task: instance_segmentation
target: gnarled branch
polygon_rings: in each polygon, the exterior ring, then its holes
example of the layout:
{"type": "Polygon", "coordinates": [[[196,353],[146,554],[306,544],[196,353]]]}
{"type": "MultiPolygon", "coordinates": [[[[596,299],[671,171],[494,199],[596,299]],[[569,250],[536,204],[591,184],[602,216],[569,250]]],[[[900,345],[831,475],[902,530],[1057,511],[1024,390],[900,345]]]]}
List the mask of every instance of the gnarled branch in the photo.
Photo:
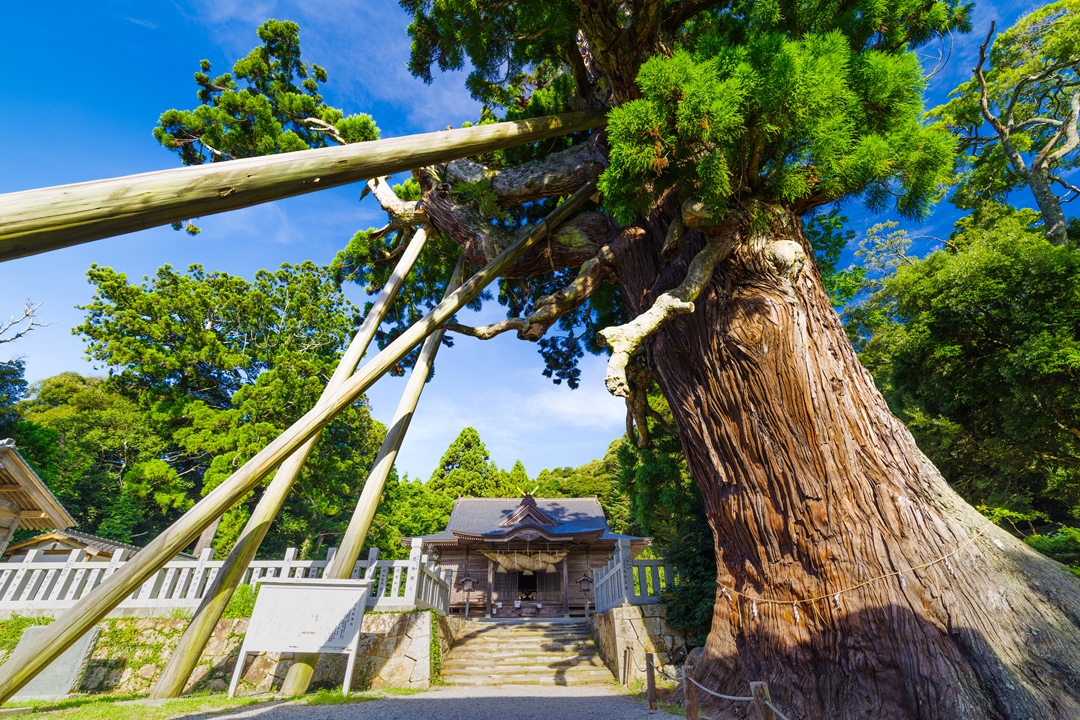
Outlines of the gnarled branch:
{"type": "Polygon", "coordinates": [[[22,337],[35,328],[47,326],[51,323],[37,323],[37,312],[42,303],[35,303],[28,299],[24,303],[23,313],[18,317],[13,315],[5,322],[0,322],[0,344],[14,341],[22,337]],[[2,337],[12,329],[25,323],[25,327],[16,330],[11,337],[2,337]]]}
{"type": "Polygon", "coordinates": [[[611,280],[610,248],[604,247],[597,256],[584,263],[574,281],[553,294],[538,299],[536,310],[525,318],[510,318],[486,326],[472,327],[455,323],[447,323],[446,329],[485,340],[511,330],[516,330],[519,339],[538,341],[560,317],[583,304],[603,283],[611,280]]]}
{"type": "Polygon", "coordinates": [[[734,246],[732,238],[727,233],[718,237],[707,237],[707,244],[691,261],[686,277],[679,286],[660,295],[649,309],[628,323],[603,329],[598,333],[600,341],[613,350],[604,380],[609,392],[620,397],[631,397],[632,387],[627,375],[627,367],[631,358],[640,348],[645,339],[678,315],[694,312],[694,302],[711,278],[716,265],[730,254],[734,246]]]}
{"type": "Polygon", "coordinates": [[[390,227],[397,228],[409,227],[422,224],[428,221],[426,214],[420,207],[420,202],[412,202],[401,200],[394,192],[388,181],[388,175],[371,179],[367,183],[367,187],[372,193],[383,209],[390,217],[390,227]]]}

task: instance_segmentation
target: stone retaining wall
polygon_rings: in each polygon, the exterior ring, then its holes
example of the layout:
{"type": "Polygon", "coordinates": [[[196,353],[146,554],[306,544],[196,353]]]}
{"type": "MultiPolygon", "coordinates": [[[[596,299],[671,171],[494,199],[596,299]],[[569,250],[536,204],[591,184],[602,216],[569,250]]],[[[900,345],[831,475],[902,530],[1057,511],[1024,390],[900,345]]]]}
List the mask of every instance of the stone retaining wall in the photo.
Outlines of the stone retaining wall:
{"type": "MultiPolygon", "coordinates": [[[[366,613],[363,619],[358,656],[352,684],[353,688],[426,688],[432,683],[432,631],[442,658],[452,647],[463,620],[435,616],[428,610],[404,613],[366,613]]],[[[118,618],[104,621],[80,690],[85,693],[115,692],[147,693],[158,679],[187,625],[187,620],[155,618],[118,618]]],[[[185,691],[223,692],[227,689],[249,621],[245,618],[219,621],[185,691]]],[[[239,694],[274,692],[279,688],[293,659],[289,653],[257,653],[248,656],[239,694]]],[[[318,662],[311,687],[340,687],[343,682],[347,659],[346,655],[323,655],[318,662]]],[[[7,652],[0,650],[0,664],[6,659],[7,652]]]]}
{"type": "Polygon", "coordinates": [[[628,668],[629,672],[627,682],[631,684],[639,680],[644,681],[645,652],[654,653],[658,667],[671,676],[676,676],[676,665],[686,653],[686,641],[681,633],[668,625],[666,621],[666,604],[635,605],[624,604],[593,617],[592,624],[602,658],[620,682],[624,679],[624,650],[628,645],[631,649],[633,658],[628,668]]]}

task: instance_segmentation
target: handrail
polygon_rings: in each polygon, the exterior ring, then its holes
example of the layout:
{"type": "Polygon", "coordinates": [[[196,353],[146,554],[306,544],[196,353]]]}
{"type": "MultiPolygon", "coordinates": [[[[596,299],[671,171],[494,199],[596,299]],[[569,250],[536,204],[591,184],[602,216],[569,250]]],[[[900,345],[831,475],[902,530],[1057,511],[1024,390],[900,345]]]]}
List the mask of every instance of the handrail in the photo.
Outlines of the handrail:
{"type": "Polygon", "coordinates": [[[201,216],[219,213],[426,166],[590,129],[607,122],[604,113],[597,111],[571,113],[360,143],[200,165],[11,193],[0,195],[0,262],[201,216]]]}

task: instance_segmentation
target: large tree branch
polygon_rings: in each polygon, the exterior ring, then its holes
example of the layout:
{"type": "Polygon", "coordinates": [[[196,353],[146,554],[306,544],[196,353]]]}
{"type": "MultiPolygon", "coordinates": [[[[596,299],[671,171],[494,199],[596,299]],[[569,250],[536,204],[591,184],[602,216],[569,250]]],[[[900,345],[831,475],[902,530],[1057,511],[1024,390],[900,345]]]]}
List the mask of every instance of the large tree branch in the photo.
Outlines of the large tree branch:
{"type": "Polygon", "coordinates": [[[598,137],[588,143],[580,144],[552,154],[545,158],[499,171],[494,171],[479,163],[466,159],[454,161],[446,165],[444,180],[452,185],[463,182],[473,183],[486,180],[502,207],[514,206],[544,198],[570,194],[588,182],[599,177],[607,165],[598,137]]]}
{"type": "Polygon", "coordinates": [[[510,318],[487,326],[471,327],[455,323],[447,323],[446,329],[485,340],[511,330],[516,330],[519,339],[538,341],[560,317],[583,304],[602,284],[611,280],[610,248],[605,246],[598,255],[582,265],[577,276],[573,282],[551,295],[544,296],[537,301],[536,309],[525,318],[510,318]]]}
{"type": "Polygon", "coordinates": [[[366,186],[390,217],[391,221],[390,227],[397,228],[410,227],[428,222],[427,216],[420,207],[420,201],[412,202],[400,200],[388,182],[389,175],[369,180],[366,186]]]}
{"type": "Polygon", "coordinates": [[[313,126],[319,131],[323,133],[339,145],[345,145],[349,142],[343,138],[338,132],[335,126],[318,118],[312,117],[299,118],[299,121],[303,124],[313,126]]]}
{"type": "Polygon", "coordinates": [[[691,261],[686,277],[679,286],[660,295],[649,309],[628,323],[603,329],[598,334],[601,342],[612,350],[605,379],[606,386],[613,395],[630,398],[632,388],[627,376],[627,367],[631,358],[640,348],[646,338],[679,315],[694,312],[694,302],[711,279],[715,267],[731,253],[735,243],[729,233],[719,236],[707,237],[706,245],[691,261]]]}
{"type": "MultiPolygon", "coordinates": [[[[1080,90],[1074,92],[1070,100],[1070,109],[1068,117],[1064,120],[1054,138],[1053,143],[1057,143],[1063,132],[1066,140],[1062,147],[1048,156],[1049,166],[1057,162],[1067,154],[1080,146],[1080,137],[1077,130],[1077,124],[1080,119],[1080,90]]],[[[1053,146],[1049,142],[1033,163],[1033,168],[1053,146]]]]}

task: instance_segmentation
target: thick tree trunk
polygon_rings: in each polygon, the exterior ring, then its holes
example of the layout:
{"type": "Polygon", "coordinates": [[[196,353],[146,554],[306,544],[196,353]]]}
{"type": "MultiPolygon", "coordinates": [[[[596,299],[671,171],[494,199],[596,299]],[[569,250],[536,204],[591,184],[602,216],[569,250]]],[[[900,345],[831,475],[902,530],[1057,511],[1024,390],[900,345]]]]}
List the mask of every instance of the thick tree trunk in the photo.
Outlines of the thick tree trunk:
{"type": "MultiPolygon", "coordinates": [[[[773,209],[770,222],[724,230],[738,234],[734,253],[719,266],[693,311],[664,327],[648,345],[649,365],[671,404],[689,465],[702,490],[717,540],[718,589],[704,663],[694,670],[701,684],[727,694],[747,695],[750,681],[768,681],[775,704],[791,718],[959,718],[1080,718],[1080,581],[986,520],[952,491],[890,410],[854,354],[810,260],[802,269],[793,242],[811,256],[797,218],[773,209]]],[[[666,268],[660,257],[663,230],[649,225],[649,233],[627,233],[617,261],[622,293],[633,316],[643,312],[655,296],[680,282],[688,258],[702,246],[701,237],[691,237],[676,263],[666,268]]],[[[753,710],[744,703],[721,703],[709,716],[744,717],[753,710]]]]}

